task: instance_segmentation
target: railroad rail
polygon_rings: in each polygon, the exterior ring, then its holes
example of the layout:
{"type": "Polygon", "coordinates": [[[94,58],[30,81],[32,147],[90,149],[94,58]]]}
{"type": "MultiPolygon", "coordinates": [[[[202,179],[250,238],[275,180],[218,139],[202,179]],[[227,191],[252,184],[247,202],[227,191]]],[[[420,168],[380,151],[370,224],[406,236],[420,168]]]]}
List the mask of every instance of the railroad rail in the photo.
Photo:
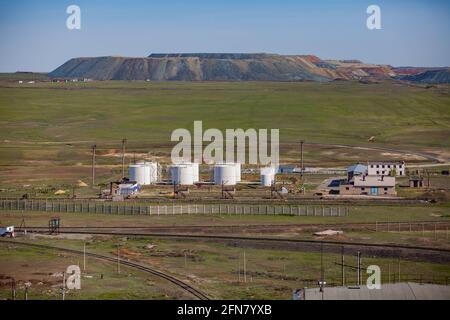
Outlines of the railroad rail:
{"type": "MultiPolygon", "coordinates": [[[[70,226],[60,227],[60,230],[134,230],[144,231],[147,230],[167,231],[178,230],[202,231],[210,229],[215,232],[221,229],[244,229],[248,231],[249,229],[263,230],[268,229],[276,231],[284,229],[293,229],[297,228],[312,229],[338,228],[348,230],[389,231],[398,231],[400,225],[400,231],[424,231],[447,230],[450,225],[450,221],[420,220],[416,221],[387,221],[365,222],[339,223],[311,223],[271,224],[235,224],[213,225],[171,225],[131,226],[70,226]]],[[[48,226],[27,226],[26,230],[48,230],[48,226]]],[[[17,230],[21,230],[19,227],[17,230]]]]}
{"type": "MultiPolygon", "coordinates": [[[[179,287],[188,292],[197,298],[201,300],[209,300],[209,298],[206,294],[185,282],[175,277],[168,274],[146,266],[125,260],[119,258],[120,263],[123,265],[146,272],[166,280],[174,284],[179,287]]],[[[29,243],[17,241],[7,240],[1,240],[0,243],[9,243],[17,245],[27,246],[51,250],[57,250],[65,252],[79,255],[83,255],[85,253],[82,251],[71,249],[39,244],[29,243]]],[[[118,258],[113,257],[90,252],[86,252],[86,255],[97,259],[116,263],[118,260],[118,258]]]]}
{"type": "MultiPolygon", "coordinates": [[[[295,243],[321,245],[323,244],[341,247],[370,247],[388,249],[418,250],[445,253],[450,255],[450,249],[442,248],[418,246],[411,246],[396,244],[383,244],[379,243],[357,242],[326,240],[302,239],[298,239],[275,237],[254,237],[226,235],[205,235],[178,233],[156,233],[134,232],[125,232],[121,231],[113,232],[102,231],[82,230],[60,230],[60,233],[65,234],[88,234],[95,235],[128,236],[142,236],[166,238],[181,238],[220,240],[262,241],[267,242],[295,243]]],[[[27,232],[45,233],[43,229],[38,229],[26,228],[27,232]]],[[[18,232],[22,231],[21,229],[17,229],[18,232]]]]}

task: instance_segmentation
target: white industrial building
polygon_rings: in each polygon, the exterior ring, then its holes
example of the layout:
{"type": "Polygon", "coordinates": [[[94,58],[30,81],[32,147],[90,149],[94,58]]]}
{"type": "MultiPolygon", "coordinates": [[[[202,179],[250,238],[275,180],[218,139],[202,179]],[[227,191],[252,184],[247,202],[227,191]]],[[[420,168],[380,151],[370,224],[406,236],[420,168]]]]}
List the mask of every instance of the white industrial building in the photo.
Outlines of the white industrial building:
{"type": "Polygon", "coordinates": [[[391,175],[391,172],[395,171],[395,176],[405,176],[405,162],[403,161],[378,161],[374,162],[368,162],[367,165],[367,174],[370,175],[385,175],[383,176],[391,175]]]}
{"type": "Polygon", "coordinates": [[[339,185],[339,195],[359,195],[382,196],[396,196],[396,176],[401,176],[405,174],[405,166],[404,162],[392,163],[394,162],[368,162],[367,165],[357,164],[350,166],[347,170],[347,180],[339,185]],[[395,171],[395,175],[391,174],[394,169],[395,171]]]}

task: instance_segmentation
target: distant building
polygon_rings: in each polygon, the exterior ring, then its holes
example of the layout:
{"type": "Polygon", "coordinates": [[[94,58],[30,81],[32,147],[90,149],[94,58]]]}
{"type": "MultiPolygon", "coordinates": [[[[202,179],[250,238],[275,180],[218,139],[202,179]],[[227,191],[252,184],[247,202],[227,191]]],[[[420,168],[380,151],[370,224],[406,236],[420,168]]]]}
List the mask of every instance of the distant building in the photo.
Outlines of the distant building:
{"type": "Polygon", "coordinates": [[[339,195],[362,195],[381,196],[385,195],[390,196],[395,196],[396,192],[395,187],[396,181],[395,177],[387,176],[378,176],[362,175],[353,176],[347,183],[339,185],[339,195]]]}
{"type": "Polygon", "coordinates": [[[417,176],[410,176],[409,181],[409,186],[412,188],[420,188],[424,187],[424,182],[423,177],[417,176]]]}
{"type": "Polygon", "coordinates": [[[367,167],[368,171],[367,174],[370,175],[391,175],[391,172],[395,171],[395,176],[405,176],[405,162],[403,161],[389,162],[391,161],[378,161],[376,162],[368,162],[367,167]]]}

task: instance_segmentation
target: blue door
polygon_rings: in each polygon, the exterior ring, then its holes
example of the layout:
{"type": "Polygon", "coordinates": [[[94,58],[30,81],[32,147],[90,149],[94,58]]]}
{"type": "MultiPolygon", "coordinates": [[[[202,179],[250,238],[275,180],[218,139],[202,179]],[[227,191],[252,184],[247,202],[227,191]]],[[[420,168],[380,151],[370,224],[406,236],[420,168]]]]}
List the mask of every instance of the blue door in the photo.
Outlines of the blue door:
{"type": "Polygon", "coordinates": [[[376,187],[371,187],[371,194],[373,195],[377,195],[378,193],[378,188],[376,187]]]}

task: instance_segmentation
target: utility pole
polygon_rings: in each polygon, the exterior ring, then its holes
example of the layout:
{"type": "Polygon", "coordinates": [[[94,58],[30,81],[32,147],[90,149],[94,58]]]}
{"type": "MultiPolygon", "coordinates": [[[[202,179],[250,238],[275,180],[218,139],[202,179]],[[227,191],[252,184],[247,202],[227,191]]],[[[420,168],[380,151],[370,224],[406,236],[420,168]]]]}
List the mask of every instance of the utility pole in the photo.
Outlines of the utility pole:
{"type": "Polygon", "coordinates": [[[11,294],[12,300],[15,300],[16,298],[16,283],[15,278],[13,278],[11,284],[11,294]]]}
{"type": "Polygon", "coordinates": [[[434,238],[436,241],[437,237],[437,225],[435,221],[434,226],[434,238]]]}
{"type": "Polygon", "coordinates": [[[360,269],[361,265],[360,262],[360,258],[361,254],[359,250],[357,253],[357,280],[356,278],[357,282],[357,286],[360,286],[360,275],[361,271],[360,269]]]}
{"type": "Polygon", "coordinates": [[[391,283],[391,263],[389,263],[388,266],[388,283],[391,283]]]}
{"type": "Polygon", "coordinates": [[[243,266],[244,278],[244,282],[246,282],[246,255],[244,250],[243,257],[243,266]]]}
{"type": "Polygon", "coordinates": [[[359,254],[359,285],[362,285],[362,261],[361,254],[359,254]]]}
{"type": "Polygon", "coordinates": [[[95,184],[95,164],[96,148],[97,146],[94,144],[92,147],[92,186],[96,185],[95,184]]]}
{"type": "Polygon", "coordinates": [[[240,263],[240,254],[239,252],[238,259],[238,282],[242,281],[241,280],[241,276],[240,263]]]}
{"type": "Polygon", "coordinates": [[[173,183],[173,199],[176,199],[177,194],[177,190],[175,180],[173,183]]]}
{"type": "Polygon", "coordinates": [[[119,275],[120,273],[120,250],[119,252],[120,248],[120,245],[118,245],[117,250],[117,269],[119,275]]]}
{"type": "Polygon", "coordinates": [[[302,140],[300,141],[300,145],[301,161],[301,177],[303,177],[304,169],[304,162],[303,151],[303,147],[304,141],[302,140]]]}
{"type": "Polygon", "coordinates": [[[345,264],[344,251],[344,247],[342,246],[341,258],[342,270],[341,269],[342,275],[342,285],[344,288],[345,284],[345,264]]]}
{"type": "Polygon", "coordinates": [[[127,141],[127,139],[125,138],[123,139],[122,140],[122,178],[125,178],[125,145],[127,141]]]}
{"type": "Polygon", "coordinates": [[[321,242],[321,257],[320,255],[321,263],[321,272],[320,281],[319,286],[320,284],[321,299],[324,300],[324,284],[325,286],[324,279],[324,272],[323,255],[323,242],[321,242]]]}
{"type": "Polygon", "coordinates": [[[65,300],[65,272],[63,272],[63,276],[62,291],[62,300],[65,300]]]}

